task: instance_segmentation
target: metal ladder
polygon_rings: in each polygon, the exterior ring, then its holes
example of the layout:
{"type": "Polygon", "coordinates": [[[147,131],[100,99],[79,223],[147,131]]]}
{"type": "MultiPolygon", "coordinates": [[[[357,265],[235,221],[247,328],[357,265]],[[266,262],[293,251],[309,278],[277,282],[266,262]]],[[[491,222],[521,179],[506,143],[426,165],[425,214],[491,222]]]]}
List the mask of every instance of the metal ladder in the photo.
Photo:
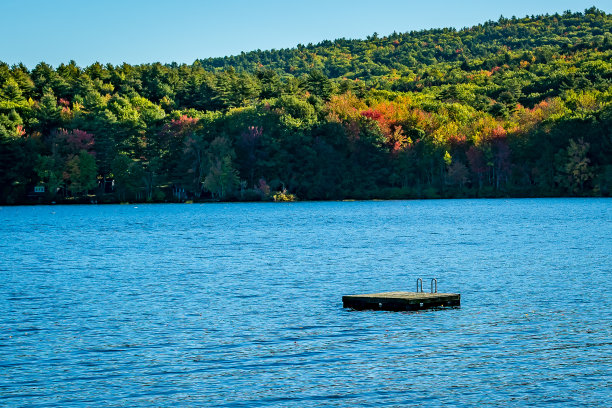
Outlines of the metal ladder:
{"type": "MultiPolygon", "coordinates": [[[[423,281],[421,278],[417,278],[416,285],[417,286],[416,291],[418,293],[423,293],[423,281]]],[[[431,278],[431,293],[437,293],[437,279],[435,278],[431,278]]]]}

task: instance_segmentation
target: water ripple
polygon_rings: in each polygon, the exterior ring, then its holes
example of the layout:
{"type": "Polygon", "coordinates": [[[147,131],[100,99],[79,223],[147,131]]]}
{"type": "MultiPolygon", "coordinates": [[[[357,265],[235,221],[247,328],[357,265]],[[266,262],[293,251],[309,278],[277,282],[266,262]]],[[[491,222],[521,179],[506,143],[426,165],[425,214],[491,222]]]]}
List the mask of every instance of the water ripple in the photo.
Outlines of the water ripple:
{"type": "Polygon", "coordinates": [[[249,407],[512,406],[609,407],[612,384],[612,299],[612,207],[609,199],[528,200],[473,200],[268,204],[3,207],[0,218],[0,405],[10,407],[77,407],[214,406],[249,407]],[[440,290],[462,292],[461,308],[415,312],[357,312],[341,309],[342,294],[412,289],[417,277],[437,277],[440,290]]]}

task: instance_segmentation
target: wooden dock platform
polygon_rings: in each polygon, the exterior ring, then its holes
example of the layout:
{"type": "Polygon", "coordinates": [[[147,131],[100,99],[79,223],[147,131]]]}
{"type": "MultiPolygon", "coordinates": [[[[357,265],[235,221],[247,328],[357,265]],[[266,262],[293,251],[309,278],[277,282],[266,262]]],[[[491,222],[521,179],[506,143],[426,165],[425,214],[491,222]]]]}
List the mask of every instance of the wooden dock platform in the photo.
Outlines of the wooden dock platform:
{"type": "Polygon", "coordinates": [[[460,294],[448,293],[399,292],[386,292],[382,293],[342,296],[343,307],[358,310],[375,310],[398,311],[411,311],[439,307],[453,307],[460,306],[460,294]]]}

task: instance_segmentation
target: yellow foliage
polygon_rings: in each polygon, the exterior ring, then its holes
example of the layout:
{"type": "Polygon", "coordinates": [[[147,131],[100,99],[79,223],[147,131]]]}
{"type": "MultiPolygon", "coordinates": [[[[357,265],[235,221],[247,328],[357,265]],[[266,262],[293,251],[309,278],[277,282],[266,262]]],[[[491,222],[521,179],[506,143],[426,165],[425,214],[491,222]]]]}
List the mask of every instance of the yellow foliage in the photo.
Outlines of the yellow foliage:
{"type": "Polygon", "coordinates": [[[455,122],[449,122],[436,129],[433,133],[433,137],[436,144],[441,145],[445,144],[450,138],[456,136],[459,132],[459,125],[455,122]]]}
{"type": "Polygon", "coordinates": [[[329,116],[338,118],[345,121],[357,119],[360,115],[360,112],[368,108],[366,104],[351,92],[348,92],[342,95],[335,95],[331,97],[330,101],[327,102],[326,106],[329,116]]]}
{"type": "Polygon", "coordinates": [[[276,202],[290,202],[297,201],[297,197],[293,194],[289,194],[286,190],[281,191],[283,192],[278,192],[273,195],[273,200],[276,202]]]}

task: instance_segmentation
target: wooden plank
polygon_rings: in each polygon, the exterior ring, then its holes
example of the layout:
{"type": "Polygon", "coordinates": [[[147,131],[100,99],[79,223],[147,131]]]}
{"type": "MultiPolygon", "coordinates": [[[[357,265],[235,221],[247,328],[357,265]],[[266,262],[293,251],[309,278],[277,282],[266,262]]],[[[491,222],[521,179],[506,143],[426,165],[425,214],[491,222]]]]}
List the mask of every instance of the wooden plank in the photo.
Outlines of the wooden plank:
{"type": "Polygon", "coordinates": [[[370,294],[352,295],[342,296],[343,307],[358,310],[373,310],[404,311],[419,310],[438,307],[455,307],[460,306],[460,294],[448,293],[399,292],[396,291],[370,294]]]}

